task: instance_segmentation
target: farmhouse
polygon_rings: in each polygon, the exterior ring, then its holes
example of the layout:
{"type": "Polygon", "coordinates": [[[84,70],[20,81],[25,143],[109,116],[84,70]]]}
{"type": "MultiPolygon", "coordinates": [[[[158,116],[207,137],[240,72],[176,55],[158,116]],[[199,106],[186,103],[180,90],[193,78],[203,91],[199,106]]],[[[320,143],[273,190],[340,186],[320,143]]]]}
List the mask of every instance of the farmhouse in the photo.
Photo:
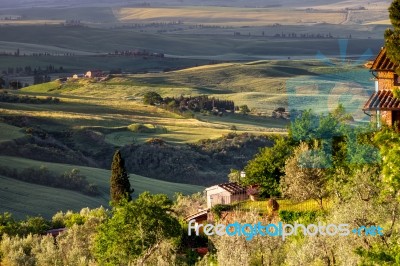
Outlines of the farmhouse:
{"type": "Polygon", "coordinates": [[[246,188],[239,185],[235,182],[227,183],[217,185],[210,187],[205,190],[207,199],[207,208],[211,208],[218,204],[229,204],[240,201],[247,200],[248,196],[246,192],[246,188]]]}
{"type": "Polygon", "coordinates": [[[188,222],[194,219],[197,224],[204,224],[213,219],[210,215],[210,211],[213,206],[220,204],[229,204],[241,201],[247,200],[248,196],[246,192],[246,188],[239,185],[235,182],[225,183],[213,186],[205,189],[206,196],[207,200],[207,209],[197,210],[199,211],[184,218],[188,222]]]}
{"type": "Polygon", "coordinates": [[[396,70],[400,65],[395,64],[387,57],[386,48],[382,48],[380,52],[374,61],[370,69],[375,79],[375,91],[363,108],[364,112],[370,112],[371,117],[378,125],[380,127],[382,123],[389,126],[393,126],[397,123],[400,129],[400,100],[394,97],[393,91],[400,86],[400,80],[396,70]]]}
{"type": "Polygon", "coordinates": [[[90,70],[86,72],[85,77],[88,78],[102,77],[103,75],[103,71],[99,70],[90,70]]]}
{"type": "Polygon", "coordinates": [[[82,78],[86,75],[83,74],[75,74],[71,77],[74,79],[77,79],[82,78]]]}

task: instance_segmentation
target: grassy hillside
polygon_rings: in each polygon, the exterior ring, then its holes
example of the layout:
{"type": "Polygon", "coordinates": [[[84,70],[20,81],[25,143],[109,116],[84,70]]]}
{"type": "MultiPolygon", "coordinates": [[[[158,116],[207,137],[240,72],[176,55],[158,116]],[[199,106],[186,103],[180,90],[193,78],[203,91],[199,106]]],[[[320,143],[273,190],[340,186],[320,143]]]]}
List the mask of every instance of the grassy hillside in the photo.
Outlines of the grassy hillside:
{"type": "Polygon", "coordinates": [[[276,23],[285,24],[310,23],[320,23],[339,24],[345,20],[346,14],[342,12],[307,12],[303,10],[271,9],[263,8],[252,9],[248,8],[244,9],[226,7],[222,8],[218,7],[186,7],[182,8],[120,8],[115,14],[120,21],[127,22],[135,22],[140,21],[153,22],[182,21],[191,24],[206,24],[232,26],[255,26],[272,24],[276,23]]]}
{"type": "MultiPolygon", "coordinates": [[[[117,76],[103,83],[92,83],[83,80],[59,86],[55,82],[45,85],[33,86],[23,89],[24,92],[36,92],[66,95],[84,95],[92,97],[119,99],[124,98],[139,101],[144,93],[150,91],[157,91],[161,96],[200,95],[205,94],[219,98],[233,100],[238,105],[246,104],[251,108],[256,108],[255,112],[271,114],[274,109],[281,106],[287,109],[306,109],[311,108],[317,111],[326,111],[335,108],[339,102],[343,103],[349,111],[354,112],[361,110],[360,105],[368,99],[373,88],[368,70],[354,61],[343,62],[338,60],[329,62],[321,60],[292,60],[288,61],[260,61],[248,63],[229,63],[196,67],[178,71],[164,73],[117,76]]],[[[214,120],[205,116],[201,121],[214,120]]],[[[363,116],[362,112],[356,115],[363,116]]],[[[267,125],[269,121],[264,121],[267,125]]]]}
{"type": "MultiPolygon", "coordinates": [[[[172,144],[194,143],[202,139],[215,138],[234,132],[233,125],[238,133],[247,132],[255,134],[261,134],[284,131],[288,120],[270,118],[271,111],[278,107],[305,109],[312,108],[317,111],[325,111],[335,108],[340,101],[358,118],[364,116],[359,105],[364,103],[373,85],[369,80],[370,74],[368,70],[350,61],[333,61],[333,66],[318,60],[313,61],[292,60],[288,61],[260,61],[248,63],[229,63],[198,67],[166,73],[127,75],[116,76],[104,82],[85,79],[63,83],[56,81],[49,83],[28,87],[13,93],[33,95],[42,97],[55,96],[61,99],[60,104],[40,104],[0,103],[0,114],[7,124],[0,124],[9,134],[0,133],[1,140],[8,140],[26,135],[25,142],[29,137],[22,128],[40,127],[36,136],[40,137],[40,129],[53,134],[57,141],[67,141],[70,146],[79,151],[84,151],[87,157],[102,154],[102,147],[112,150],[116,147],[142,143],[153,137],[159,137],[172,144]],[[199,114],[189,118],[152,106],[145,106],[142,101],[143,94],[149,91],[155,91],[164,96],[196,95],[205,94],[223,99],[233,99],[237,105],[248,104],[250,108],[255,108],[254,115],[248,116],[237,114],[231,114],[220,117],[211,115],[199,114]],[[138,124],[145,124],[148,128],[163,129],[144,132],[131,130],[138,124]]],[[[153,192],[163,192],[170,195],[177,191],[191,193],[202,189],[201,187],[164,183],[134,175],[132,179],[134,188],[139,192],[149,189],[153,192]]],[[[107,204],[109,171],[78,166],[82,173],[88,177],[89,181],[98,185],[102,193],[102,197],[94,199],[81,198],[84,205],[93,206],[107,204]]],[[[63,172],[75,167],[63,164],[47,163],[18,158],[1,156],[0,166],[11,166],[22,169],[33,165],[37,167],[44,164],[54,171],[63,172]]],[[[170,147],[142,149],[126,146],[125,151],[138,152],[138,158],[144,158],[149,151],[173,155],[181,150],[170,147]]],[[[11,198],[25,190],[25,184],[20,184],[13,190],[8,179],[2,178],[4,194],[11,198]]],[[[8,201],[3,201],[5,205],[4,210],[14,209],[18,212],[23,212],[21,203],[8,201]]],[[[80,207],[79,202],[60,203],[53,209],[80,207]]],[[[217,173],[223,178],[228,174],[225,170],[202,176],[210,183],[217,173]]],[[[46,188],[37,188],[45,194],[51,196],[51,192],[46,188]]],[[[75,198],[69,191],[64,198],[75,198]]],[[[20,147],[35,148],[35,144],[20,147]]],[[[43,139],[49,143],[56,140],[43,139]]],[[[206,172],[208,167],[200,170],[206,172]]],[[[40,209],[36,213],[43,213],[40,209]]]]}
{"type": "MultiPolygon", "coordinates": [[[[155,52],[162,52],[169,55],[184,56],[201,56],[210,58],[214,57],[232,59],[268,56],[314,56],[319,50],[326,55],[338,55],[337,39],[293,39],[267,38],[239,36],[233,36],[233,32],[228,34],[213,34],[212,30],[207,34],[195,34],[191,33],[185,34],[162,34],[154,32],[136,31],[122,28],[110,30],[101,28],[50,26],[29,26],[7,27],[2,28],[2,37],[1,41],[6,42],[25,43],[30,44],[52,46],[64,49],[78,50],[83,52],[108,53],[117,50],[145,49],[155,52]]],[[[348,49],[348,54],[361,54],[369,48],[378,50],[382,44],[382,40],[369,39],[365,34],[359,39],[352,39],[348,49]]],[[[281,34],[283,29],[277,28],[273,32],[281,34]]],[[[316,32],[325,33],[326,29],[316,32]]],[[[264,30],[260,29],[258,35],[264,30]]],[[[288,29],[286,33],[293,32],[288,29]]],[[[47,51],[47,48],[42,50],[47,51]]]]}
{"type": "Polygon", "coordinates": [[[22,132],[21,128],[16,127],[0,122],[0,142],[6,141],[24,136],[24,135],[22,132]]]}
{"type": "MultiPolygon", "coordinates": [[[[22,219],[26,215],[36,215],[40,214],[46,217],[49,217],[59,210],[79,210],[85,207],[89,207],[108,206],[109,198],[109,183],[110,171],[100,169],[78,166],[43,162],[6,156],[0,156],[0,167],[5,166],[13,168],[22,169],[30,167],[38,168],[42,165],[48,167],[49,170],[60,174],[75,168],[79,169],[89,182],[97,185],[101,194],[99,197],[89,197],[76,192],[37,185],[23,182],[0,176],[0,213],[7,211],[11,212],[22,219]]],[[[180,192],[184,194],[192,194],[203,190],[203,187],[191,185],[172,183],[148,178],[136,175],[131,175],[130,182],[135,190],[134,197],[145,191],[149,191],[152,193],[163,193],[173,197],[175,192],[180,192]]]]}

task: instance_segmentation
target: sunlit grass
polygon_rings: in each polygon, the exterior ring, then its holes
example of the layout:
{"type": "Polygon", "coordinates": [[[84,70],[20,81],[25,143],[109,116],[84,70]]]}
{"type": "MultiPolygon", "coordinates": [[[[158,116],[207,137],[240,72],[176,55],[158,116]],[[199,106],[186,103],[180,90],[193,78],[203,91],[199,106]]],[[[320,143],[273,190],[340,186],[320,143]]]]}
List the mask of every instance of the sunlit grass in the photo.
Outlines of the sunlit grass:
{"type": "Polygon", "coordinates": [[[245,9],[225,7],[178,7],[176,8],[123,8],[119,9],[114,12],[119,20],[125,22],[129,22],[143,20],[150,22],[156,22],[175,21],[182,20],[186,23],[197,23],[218,25],[241,26],[245,25],[250,26],[254,26],[267,25],[276,23],[289,24],[322,23],[339,24],[345,20],[345,14],[342,12],[307,12],[303,10],[272,9],[250,8],[245,9]]]}
{"type": "MultiPolygon", "coordinates": [[[[292,211],[299,211],[297,212],[306,211],[317,211],[322,209],[316,200],[309,200],[301,202],[295,202],[291,200],[287,199],[278,199],[277,201],[279,205],[279,210],[292,211]]],[[[270,211],[267,206],[267,200],[263,201],[246,201],[238,205],[238,209],[248,210],[253,209],[259,212],[265,213],[269,213],[270,211]]],[[[330,208],[333,202],[328,199],[323,199],[323,205],[324,209],[330,208]]]]}

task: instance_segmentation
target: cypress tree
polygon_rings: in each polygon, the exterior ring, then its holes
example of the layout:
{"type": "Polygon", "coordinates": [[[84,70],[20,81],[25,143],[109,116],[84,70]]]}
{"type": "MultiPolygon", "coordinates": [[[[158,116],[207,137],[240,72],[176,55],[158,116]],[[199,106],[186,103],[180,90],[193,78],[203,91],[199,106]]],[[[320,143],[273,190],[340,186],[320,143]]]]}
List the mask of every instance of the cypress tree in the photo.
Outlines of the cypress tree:
{"type": "MultiPolygon", "coordinates": [[[[400,64],[400,0],[394,0],[389,8],[389,15],[392,26],[393,24],[393,29],[388,28],[385,32],[385,46],[387,50],[387,54],[391,61],[397,64],[400,64]]],[[[399,72],[399,69],[397,69],[396,72],[399,72]]]]}
{"type": "Polygon", "coordinates": [[[121,155],[121,151],[117,150],[114,155],[111,170],[112,170],[110,184],[111,182],[110,194],[112,203],[117,204],[124,198],[130,201],[131,199],[131,193],[135,192],[131,187],[126,169],[124,160],[121,155]]]}

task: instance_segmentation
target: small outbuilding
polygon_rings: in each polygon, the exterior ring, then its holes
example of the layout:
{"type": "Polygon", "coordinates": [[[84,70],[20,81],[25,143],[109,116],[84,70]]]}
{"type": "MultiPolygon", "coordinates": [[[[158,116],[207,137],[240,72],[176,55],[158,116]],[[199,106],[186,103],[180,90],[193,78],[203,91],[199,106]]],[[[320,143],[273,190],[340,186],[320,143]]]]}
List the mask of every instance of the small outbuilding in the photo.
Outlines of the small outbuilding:
{"type": "Polygon", "coordinates": [[[235,182],[229,182],[231,183],[226,183],[213,186],[205,189],[207,200],[207,207],[209,209],[218,204],[230,204],[241,201],[247,200],[248,196],[246,192],[246,188],[241,186],[235,182]]]}
{"type": "Polygon", "coordinates": [[[102,77],[103,75],[103,71],[101,70],[95,69],[97,70],[90,70],[86,72],[85,77],[88,78],[102,77]]]}

